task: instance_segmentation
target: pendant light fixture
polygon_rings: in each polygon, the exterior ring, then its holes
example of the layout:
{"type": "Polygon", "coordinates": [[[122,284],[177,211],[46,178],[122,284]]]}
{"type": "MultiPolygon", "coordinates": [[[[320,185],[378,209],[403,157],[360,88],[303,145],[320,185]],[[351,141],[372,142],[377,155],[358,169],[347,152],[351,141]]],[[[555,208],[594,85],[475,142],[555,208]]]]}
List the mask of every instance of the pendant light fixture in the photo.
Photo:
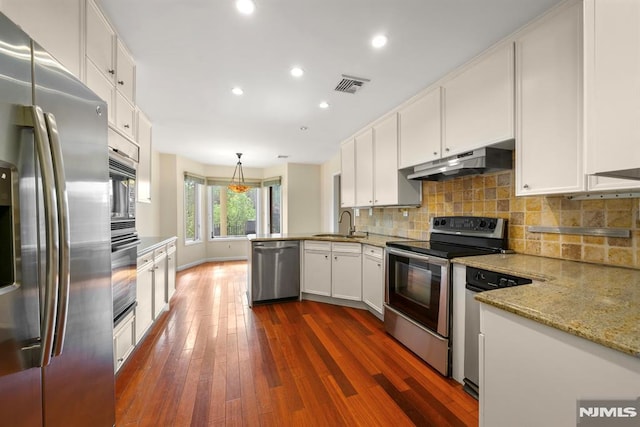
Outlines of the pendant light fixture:
{"type": "Polygon", "coordinates": [[[244,176],[240,159],[241,159],[242,153],[236,153],[237,157],[238,157],[238,161],[235,168],[233,176],[229,185],[228,184],[228,189],[236,193],[244,193],[248,191],[250,187],[245,184],[244,176]]]}

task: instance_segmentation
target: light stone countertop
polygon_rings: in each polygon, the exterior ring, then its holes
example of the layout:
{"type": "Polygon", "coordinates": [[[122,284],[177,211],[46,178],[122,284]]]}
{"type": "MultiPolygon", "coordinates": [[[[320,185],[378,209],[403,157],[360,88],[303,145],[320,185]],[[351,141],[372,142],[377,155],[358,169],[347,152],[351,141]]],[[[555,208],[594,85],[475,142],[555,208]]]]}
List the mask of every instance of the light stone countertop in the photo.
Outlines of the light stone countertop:
{"type": "Polygon", "coordinates": [[[453,262],[469,266],[533,279],[533,284],[478,293],[475,298],[479,301],[578,336],[640,358],[640,270],[518,254],[504,254],[457,258],[453,262]]]}
{"type": "Polygon", "coordinates": [[[394,241],[407,241],[413,239],[402,238],[402,237],[373,234],[366,235],[356,232],[355,237],[344,237],[339,235],[329,236],[317,236],[317,234],[333,234],[331,233],[322,233],[287,234],[252,235],[247,236],[250,241],[266,241],[289,240],[310,240],[336,242],[343,242],[360,243],[385,248],[387,242],[394,241]]]}

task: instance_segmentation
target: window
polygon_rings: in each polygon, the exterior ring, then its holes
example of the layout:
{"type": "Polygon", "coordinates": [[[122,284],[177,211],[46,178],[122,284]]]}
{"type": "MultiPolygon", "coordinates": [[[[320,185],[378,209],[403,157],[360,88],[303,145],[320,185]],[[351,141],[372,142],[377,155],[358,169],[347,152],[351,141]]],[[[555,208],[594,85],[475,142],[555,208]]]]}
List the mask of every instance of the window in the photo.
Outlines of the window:
{"type": "Polygon", "coordinates": [[[263,181],[255,180],[245,180],[245,184],[251,187],[246,193],[234,193],[227,188],[228,180],[221,178],[207,178],[207,187],[209,226],[209,233],[210,239],[225,237],[245,237],[249,234],[272,233],[281,233],[281,177],[275,177],[263,181]]]}
{"type": "Polygon", "coordinates": [[[281,181],[279,177],[274,179],[266,180],[263,184],[267,199],[268,218],[267,219],[268,223],[267,232],[272,234],[275,233],[281,233],[281,181]]]}
{"type": "Polygon", "coordinates": [[[201,241],[201,230],[202,226],[201,217],[201,199],[202,187],[204,184],[204,179],[189,175],[185,173],[184,180],[184,219],[185,243],[201,241]]]}
{"type": "Polygon", "coordinates": [[[210,238],[225,237],[243,237],[249,234],[254,234],[258,232],[258,219],[260,188],[256,186],[243,193],[236,193],[228,189],[226,184],[222,185],[216,180],[213,185],[208,184],[210,225],[210,238]]]}

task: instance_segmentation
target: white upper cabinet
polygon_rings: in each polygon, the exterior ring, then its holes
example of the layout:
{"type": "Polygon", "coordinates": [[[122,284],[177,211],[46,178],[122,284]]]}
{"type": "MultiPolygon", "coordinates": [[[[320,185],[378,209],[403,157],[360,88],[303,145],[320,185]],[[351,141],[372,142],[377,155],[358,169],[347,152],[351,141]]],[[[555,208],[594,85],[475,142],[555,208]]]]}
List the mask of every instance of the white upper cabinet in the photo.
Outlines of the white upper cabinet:
{"type": "Polygon", "coordinates": [[[586,188],[583,167],[582,96],[583,92],[582,65],[582,3],[576,3],[546,18],[519,36],[516,41],[516,195],[559,194],[582,191],[586,188]]]}
{"type": "Polygon", "coordinates": [[[116,71],[114,63],[115,59],[114,49],[115,33],[106,19],[93,1],[86,2],[86,54],[88,59],[91,60],[98,70],[113,84],[115,84],[115,75],[116,71]]]}
{"type": "Polygon", "coordinates": [[[443,157],[445,157],[488,145],[514,138],[514,66],[513,43],[506,43],[481,57],[443,84],[443,157]]]}
{"type": "Polygon", "coordinates": [[[397,114],[393,114],[378,124],[374,126],[374,150],[373,175],[374,205],[391,205],[398,204],[398,125],[397,114]]]}
{"type": "Polygon", "coordinates": [[[373,158],[374,154],[373,141],[373,130],[369,128],[366,132],[355,137],[355,154],[356,198],[356,206],[369,206],[373,205],[373,196],[374,192],[373,183],[373,158]]]}
{"type": "Polygon", "coordinates": [[[341,173],[340,182],[341,192],[340,196],[341,200],[341,207],[353,207],[356,205],[355,192],[355,140],[350,140],[341,145],[341,173]]]}
{"type": "Polygon", "coordinates": [[[84,61],[81,40],[82,21],[81,19],[84,0],[65,0],[61,1],[41,0],[1,0],[0,5],[0,10],[19,26],[52,55],[66,68],[77,77],[81,78],[81,71],[84,61]]]}
{"type": "Polygon", "coordinates": [[[119,131],[132,140],[135,139],[134,125],[135,121],[135,109],[120,92],[116,92],[116,106],[115,110],[116,120],[116,127],[119,131]]]}
{"type": "Polygon", "coordinates": [[[441,157],[441,88],[437,87],[399,111],[399,160],[398,165],[400,169],[414,166],[437,159],[441,157]]]}
{"type": "Polygon", "coordinates": [[[135,80],[136,76],[134,60],[125,47],[102,12],[92,0],[88,0],[86,4],[86,65],[87,69],[86,84],[109,104],[109,123],[124,136],[132,140],[136,139],[135,124],[135,80]]]}
{"type": "Polygon", "coordinates": [[[134,96],[135,92],[135,65],[133,59],[119,39],[117,43],[116,68],[116,87],[130,103],[134,104],[135,102],[134,96]]]}
{"type": "Polygon", "coordinates": [[[108,111],[108,121],[110,124],[115,126],[115,99],[116,93],[115,88],[111,82],[107,79],[103,73],[101,73],[92,61],[87,61],[86,74],[86,85],[107,103],[108,111]]]}
{"type": "MultiPolygon", "coordinates": [[[[591,174],[619,170],[640,168],[640,3],[636,0],[586,0],[585,5],[585,20],[587,111],[587,173],[591,174]]],[[[621,187],[638,186],[640,182],[617,180],[621,187]]]]}

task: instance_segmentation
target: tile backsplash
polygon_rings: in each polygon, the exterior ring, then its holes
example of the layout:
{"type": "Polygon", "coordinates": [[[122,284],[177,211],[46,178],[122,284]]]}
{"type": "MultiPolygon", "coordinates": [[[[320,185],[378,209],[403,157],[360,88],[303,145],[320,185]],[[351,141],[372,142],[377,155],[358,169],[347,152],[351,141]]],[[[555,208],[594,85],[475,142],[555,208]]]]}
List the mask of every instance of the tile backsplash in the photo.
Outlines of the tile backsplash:
{"type": "Polygon", "coordinates": [[[361,209],[355,220],[356,230],[417,239],[429,239],[429,219],[435,216],[452,215],[467,215],[497,217],[509,219],[509,247],[519,253],[640,268],[640,222],[639,215],[640,199],[605,199],[580,201],[570,200],[562,196],[537,196],[515,197],[514,172],[510,171],[459,178],[442,182],[423,181],[423,203],[421,207],[404,209],[388,208],[361,209]],[[618,238],[546,233],[532,233],[527,231],[527,226],[613,227],[631,229],[631,238],[618,238]]]}

